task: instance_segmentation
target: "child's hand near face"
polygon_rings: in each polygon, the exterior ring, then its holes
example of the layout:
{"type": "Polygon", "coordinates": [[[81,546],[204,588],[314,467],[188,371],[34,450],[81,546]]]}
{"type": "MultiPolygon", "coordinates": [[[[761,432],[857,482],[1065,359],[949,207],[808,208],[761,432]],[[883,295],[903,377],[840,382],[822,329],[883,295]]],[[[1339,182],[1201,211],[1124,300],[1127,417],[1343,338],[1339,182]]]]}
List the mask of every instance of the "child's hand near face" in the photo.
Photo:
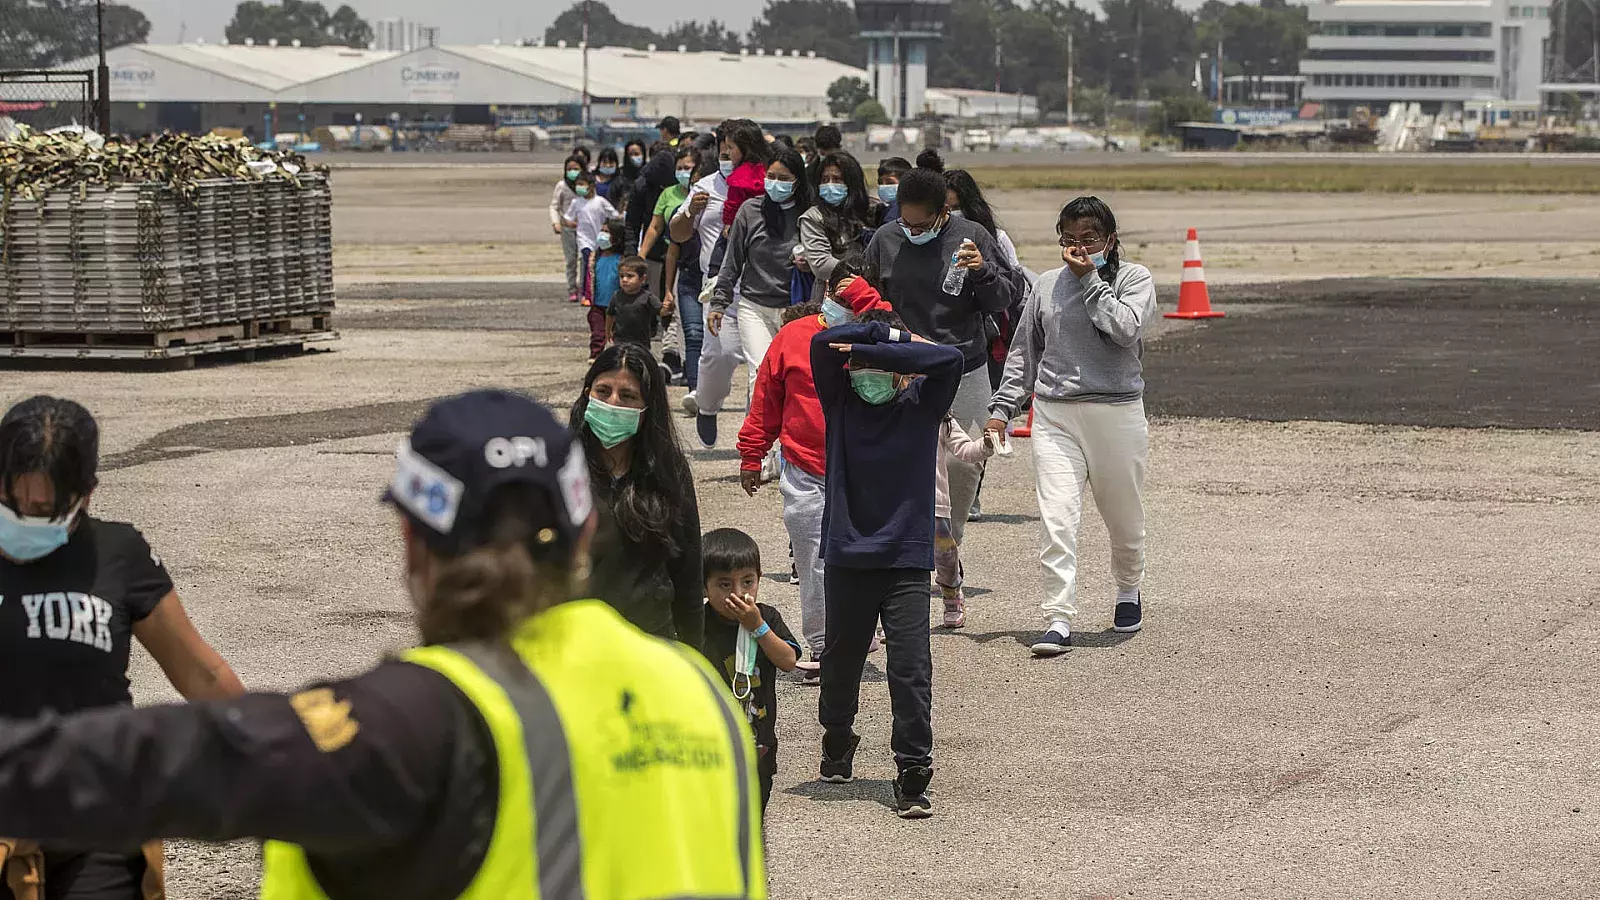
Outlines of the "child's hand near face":
{"type": "Polygon", "coordinates": [[[764,620],[753,596],[734,593],[729,595],[726,601],[730,611],[741,626],[752,632],[760,628],[764,620]]]}

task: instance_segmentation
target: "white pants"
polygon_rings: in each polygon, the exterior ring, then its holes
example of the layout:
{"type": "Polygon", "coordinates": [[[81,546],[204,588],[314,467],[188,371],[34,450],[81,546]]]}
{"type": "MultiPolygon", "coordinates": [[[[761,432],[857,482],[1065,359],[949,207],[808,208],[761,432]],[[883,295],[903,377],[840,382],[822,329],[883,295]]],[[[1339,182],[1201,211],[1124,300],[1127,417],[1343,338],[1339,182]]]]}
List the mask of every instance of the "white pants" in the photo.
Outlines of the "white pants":
{"type": "Polygon", "coordinates": [[[821,658],[826,634],[826,610],[824,586],[824,564],[820,554],[822,516],[826,501],[826,481],[789,462],[783,461],[779,484],[783,502],[783,518],[794,551],[794,562],[799,579],[801,622],[805,645],[810,648],[813,661],[821,658]]]}
{"type": "MultiPolygon", "coordinates": [[[[733,376],[743,357],[738,311],[743,305],[736,296],[722,319],[720,334],[714,335],[707,324],[704,329],[701,354],[698,366],[698,378],[695,396],[701,414],[714,415],[720,412],[731,391],[733,376]]],[[[711,308],[707,304],[703,311],[708,321],[711,308]]]]}
{"type": "MultiPolygon", "coordinates": [[[[988,407],[993,394],[986,366],[980,367],[964,375],[949,412],[969,435],[981,436],[983,426],[988,418],[988,407]]],[[[952,534],[958,546],[963,539],[964,531],[979,485],[983,469],[982,465],[972,465],[951,457],[947,465],[952,534]]]]}
{"type": "Polygon", "coordinates": [[[1114,578],[1119,589],[1137,589],[1144,573],[1144,514],[1142,494],[1148,459],[1148,428],[1142,400],[1114,404],[1052,401],[1035,398],[1032,441],[1038,480],[1037,490],[1042,529],[1043,610],[1049,620],[1069,620],[1076,612],[1077,543],[1085,483],[1089,484],[1109,534],[1114,578]]]}
{"type": "Polygon", "coordinates": [[[747,368],[748,380],[747,392],[752,395],[759,367],[777,332],[783,325],[782,317],[786,307],[766,307],[747,301],[740,301],[738,308],[738,334],[747,368]]]}

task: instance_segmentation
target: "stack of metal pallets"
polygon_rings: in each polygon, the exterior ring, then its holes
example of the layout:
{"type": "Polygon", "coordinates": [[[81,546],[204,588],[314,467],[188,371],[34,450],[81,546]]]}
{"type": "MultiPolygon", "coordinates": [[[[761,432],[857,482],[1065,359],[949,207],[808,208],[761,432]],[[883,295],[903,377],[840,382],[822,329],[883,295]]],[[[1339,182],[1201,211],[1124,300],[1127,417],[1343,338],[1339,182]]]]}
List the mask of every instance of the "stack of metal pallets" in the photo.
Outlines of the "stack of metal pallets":
{"type": "Polygon", "coordinates": [[[197,183],[190,203],[162,184],[142,183],[108,187],[81,185],[57,189],[34,201],[12,195],[0,209],[0,356],[151,358],[181,357],[334,340],[330,189],[324,173],[301,173],[297,184],[288,180],[211,179],[197,183]]]}

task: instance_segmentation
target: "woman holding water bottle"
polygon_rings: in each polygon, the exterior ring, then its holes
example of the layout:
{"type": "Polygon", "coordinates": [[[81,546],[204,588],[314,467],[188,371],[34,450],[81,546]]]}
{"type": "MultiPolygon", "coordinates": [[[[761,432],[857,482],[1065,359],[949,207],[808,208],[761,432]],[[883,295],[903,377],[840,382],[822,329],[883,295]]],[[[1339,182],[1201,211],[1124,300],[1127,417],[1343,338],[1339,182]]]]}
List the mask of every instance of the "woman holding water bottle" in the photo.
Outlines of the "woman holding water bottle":
{"type": "MultiPolygon", "coordinates": [[[[987,418],[991,390],[987,369],[990,315],[1004,310],[1026,290],[1022,274],[1004,264],[993,236],[979,224],[949,215],[946,209],[947,181],[939,171],[916,167],[900,178],[897,197],[900,215],[879,228],[866,249],[866,276],[915,334],[962,351],[965,361],[962,382],[949,411],[967,432],[975,434],[987,418]]],[[[978,484],[979,467],[953,460],[948,467],[953,536],[959,544],[978,484]]]]}

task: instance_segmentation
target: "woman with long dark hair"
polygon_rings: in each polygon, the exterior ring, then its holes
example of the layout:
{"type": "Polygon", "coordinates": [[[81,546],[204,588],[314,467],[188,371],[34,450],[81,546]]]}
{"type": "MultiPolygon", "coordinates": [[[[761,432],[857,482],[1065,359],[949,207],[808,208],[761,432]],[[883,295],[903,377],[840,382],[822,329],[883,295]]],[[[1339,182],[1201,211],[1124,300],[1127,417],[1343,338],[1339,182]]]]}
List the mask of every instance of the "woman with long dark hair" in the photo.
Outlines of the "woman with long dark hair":
{"type": "Polygon", "coordinates": [[[799,240],[799,220],[811,203],[803,163],[798,152],[781,147],[767,167],[764,198],[741,207],[729,234],[727,255],[711,297],[707,323],[713,335],[720,331],[722,320],[737,291],[740,298],[737,314],[741,346],[752,390],[757,369],[778,330],[783,326],[782,313],[790,304],[795,251],[799,240]]]}
{"type": "Polygon", "coordinates": [[[848,153],[830,153],[810,170],[817,173],[818,182],[814,187],[815,202],[801,217],[799,223],[800,242],[815,283],[811,299],[819,302],[825,298],[827,282],[835,266],[851,250],[862,251],[870,239],[875,200],[868,197],[861,165],[848,153]]]}
{"type": "Polygon", "coordinates": [[[1036,655],[1053,657],[1071,646],[1070,620],[1076,613],[1077,538],[1085,483],[1092,484],[1096,505],[1108,529],[1117,591],[1113,630],[1132,633],[1141,629],[1145,531],[1142,492],[1148,455],[1148,432],[1143,403],[1142,337],[1156,310],[1155,286],[1148,268],[1121,259],[1116,219],[1108,205],[1096,197],[1078,197],[1062,208],[1057,225],[1065,266],[1042,274],[1027,297],[1001,385],[993,397],[987,431],[1001,431],[1016,414],[1029,393],[1035,394],[1033,440],[1044,541],[1041,557],[1045,593],[1042,606],[1050,624],[1031,647],[1036,655]]]}
{"type": "Polygon", "coordinates": [[[660,365],[646,347],[623,343],[606,348],[590,368],[570,417],[570,428],[581,441],[588,462],[598,513],[591,582],[594,595],[613,605],[634,625],[653,634],[699,647],[703,634],[703,585],[700,560],[700,520],[690,467],[677,440],[660,365]]]}
{"type": "MultiPolygon", "coordinates": [[[[162,560],[134,526],[98,519],[88,512],[98,481],[99,429],[89,410],[70,400],[38,396],[19,402],[0,419],[0,719],[21,720],[132,705],[127,668],[133,639],[146,648],[181,695],[190,700],[228,699],[244,692],[236,674],[191,624],[162,560]]],[[[94,852],[46,841],[40,851],[25,853],[39,869],[49,898],[139,899],[143,886],[160,885],[160,846],[141,852],[94,852]]]]}

